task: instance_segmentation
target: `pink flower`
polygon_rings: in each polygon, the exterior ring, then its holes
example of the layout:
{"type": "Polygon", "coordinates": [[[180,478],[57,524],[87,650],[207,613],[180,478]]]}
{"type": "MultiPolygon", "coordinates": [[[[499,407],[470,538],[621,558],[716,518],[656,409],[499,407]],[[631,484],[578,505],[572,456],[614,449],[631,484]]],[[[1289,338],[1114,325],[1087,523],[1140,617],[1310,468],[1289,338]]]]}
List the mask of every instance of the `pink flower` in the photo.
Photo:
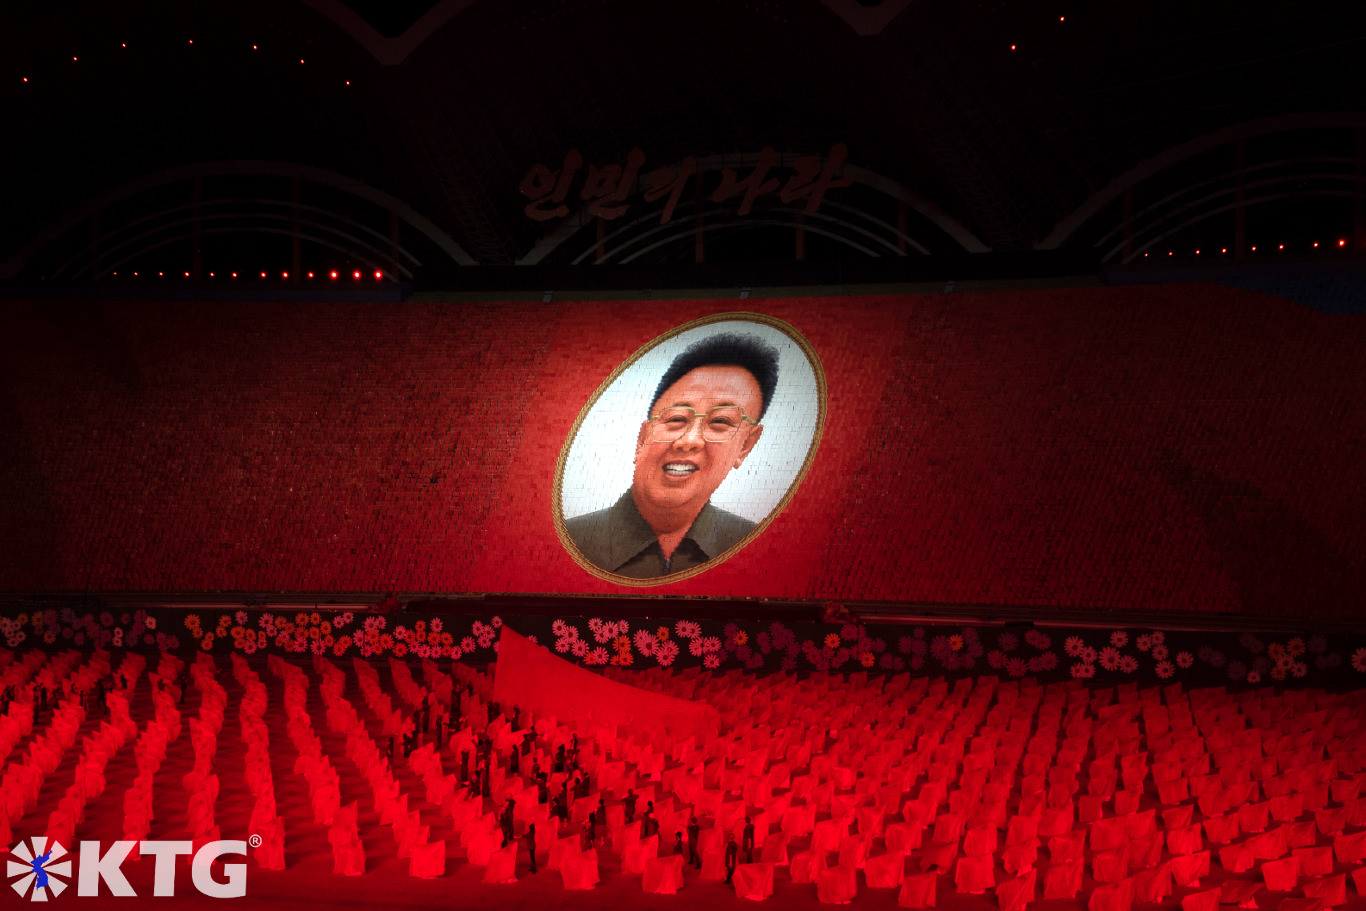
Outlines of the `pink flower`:
{"type": "Polygon", "coordinates": [[[597,665],[605,665],[609,659],[608,653],[606,649],[602,647],[594,648],[586,658],[586,663],[597,665]]]}
{"type": "MultiPolygon", "coordinates": [[[[443,620],[439,617],[434,617],[430,620],[429,627],[430,632],[441,632],[443,629],[443,620]]],[[[349,612],[342,615],[343,619],[343,624],[351,622],[349,612]]]]}
{"type": "Polygon", "coordinates": [[[1152,647],[1152,640],[1150,634],[1142,634],[1137,637],[1136,643],[1136,647],[1141,651],[1147,652],[1152,647]]]}
{"type": "Polygon", "coordinates": [[[1160,661],[1165,660],[1168,656],[1168,648],[1164,645],[1156,643],[1155,642],[1151,650],[1151,654],[1154,659],[1160,661]]]}
{"type": "Polygon", "coordinates": [[[569,651],[574,640],[572,640],[566,637],[559,637],[556,641],[555,646],[555,650],[560,653],[565,653],[569,651]]]}
{"type": "Polygon", "coordinates": [[[999,669],[1003,667],[1006,660],[1006,656],[1004,652],[998,649],[988,652],[987,657],[988,664],[995,669],[999,669]]]}
{"type": "Polygon", "coordinates": [[[699,657],[703,655],[704,649],[704,643],[702,637],[696,637],[688,640],[689,644],[689,651],[692,656],[699,657]]]}
{"type": "Polygon", "coordinates": [[[1161,645],[1165,642],[1165,633],[1161,631],[1153,631],[1149,633],[1151,642],[1154,646],[1161,645]]]}
{"type": "Polygon", "coordinates": [[[1139,667],[1139,662],[1133,655],[1123,655],[1120,661],[1119,668],[1123,673],[1130,674],[1135,673],[1139,667]]]}
{"type": "Polygon", "coordinates": [[[655,650],[655,645],[658,640],[650,631],[643,629],[636,631],[633,638],[635,646],[642,656],[648,657],[653,655],[655,650]]]}
{"type": "Polygon", "coordinates": [[[719,667],[720,663],[720,656],[714,652],[710,652],[705,655],[703,662],[705,668],[710,669],[715,669],[719,667]]]}
{"type": "Polygon", "coordinates": [[[1084,641],[1078,636],[1071,636],[1066,638],[1064,645],[1065,650],[1068,655],[1072,657],[1079,657],[1085,647],[1084,641]]]}
{"type": "Polygon", "coordinates": [[[693,621],[685,620],[679,620],[675,626],[675,634],[681,638],[695,638],[700,635],[701,631],[699,624],[693,621]]]}
{"type": "Polygon", "coordinates": [[[1172,677],[1174,673],[1175,669],[1171,661],[1163,660],[1157,663],[1155,667],[1155,672],[1160,678],[1165,679],[1172,677]]]}
{"type": "Polygon", "coordinates": [[[563,638],[567,636],[569,627],[562,619],[555,619],[552,624],[552,633],[557,637],[563,638]]]}
{"type": "Polygon", "coordinates": [[[718,652],[721,648],[721,640],[717,637],[712,636],[703,638],[702,643],[703,651],[707,653],[718,652]]]}
{"type": "Polygon", "coordinates": [[[503,622],[500,616],[495,615],[490,622],[492,627],[496,629],[503,627],[503,622]]]}
{"type": "Polygon", "coordinates": [[[1090,664],[1094,664],[1097,659],[1097,651],[1090,646],[1083,647],[1078,656],[1084,662],[1090,664]]]}
{"type": "Polygon", "coordinates": [[[1006,670],[1009,675],[1013,677],[1020,677],[1024,676],[1027,670],[1027,665],[1024,659],[1016,657],[1011,657],[1006,662],[1006,670]]]}
{"type": "Polygon", "coordinates": [[[1108,671],[1112,671],[1118,669],[1121,657],[1119,652],[1114,646],[1106,646],[1099,652],[1099,662],[1104,669],[1108,671]]]}
{"type": "Polygon", "coordinates": [[[575,639],[571,645],[571,652],[577,657],[584,657],[589,651],[589,645],[586,641],[575,639]]]}
{"type": "Polygon", "coordinates": [[[1117,630],[1112,632],[1110,639],[1110,644],[1117,648],[1123,648],[1128,642],[1128,633],[1122,630],[1117,630]]]}
{"type": "Polygon", "coordinates": [[[1046,650],[1050,648],[1051,644],[1051,640],[1048,635],[1037,629],[1031,629],[1026,631],[1025,636],[1026,641],[1033,647],[1040,650],[1046,650]]]}
{"type": "Polygon", "coordinates": [[[1359,672],[1366,672],[1366,647],[1361,647],[1354,652],[1351,659],[1351,664],[1353,668],[1359,672]]]}
{"type": "Polygon", "coordinates": [[[1071,667],[1071,674],[1074,678],[1081,679],[1085,679],[1093,677],[1095,673],[1094,664],[1087,662],[1076,662],[1071,667]]]}
{"type": "Polygon", "coordinates": [[[1188,651],[1177,652],[1175,658],[1176,664],[1182,668],[1188,668],[1192,666],[1194,662],[1194,656],[1188,651]]]}
{"type": "Polygon", "coordinates": [[[1248,684],[1257,684],[1261,682],[1261,671],[1251,670],[1248,671],[1245,679],[1248,684]]]}
{"type": "Polygon", "coordinates": [[[474,651],[476,646],[473,638],[468,636],[462,638],[459,644],[463,652],[468,653],[474,651]]]}
{"type": "Polygon", "coordinates": [[[658,646],[655,657],[660,665],[666,667],[672,664],[679,653],[679,647],[675,640],[666,640],[658,646]]]}

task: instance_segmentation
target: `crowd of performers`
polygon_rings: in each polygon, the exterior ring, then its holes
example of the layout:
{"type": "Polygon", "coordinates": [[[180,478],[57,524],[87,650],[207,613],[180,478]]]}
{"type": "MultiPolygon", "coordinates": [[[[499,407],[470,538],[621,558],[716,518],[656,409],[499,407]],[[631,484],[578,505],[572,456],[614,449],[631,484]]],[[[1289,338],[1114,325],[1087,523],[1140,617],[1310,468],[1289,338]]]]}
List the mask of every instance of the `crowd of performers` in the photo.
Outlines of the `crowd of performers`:
{"type": "MultiPolygon", "coordinates": [[[[458,756],[458,779],[470,798],[492,799],[491,769],[498,764],[510,775],[521,775],[523,760],[543,741],[533,728],[523,726],[521,706],[514,706],[506,718],[513,733],[518,735],[506,751],[496,751],[494,740],[482,731],[504,712],[498,701],[484,703],[477,709],[482,718],[462,719],[458,697],[449,708],[430,699],[415,712],[408,730],[400,737],[389,736],[388,757],[392,766],[400,755],[406,759],[433,735],[434,743],[458,756]]],[[[593,789],[589,773],[581,767],[579,736],[571,732],[568,742],[555,747],[550,769],[542,769],[538,755],[531,758],[530,779],[537,790],[537,803],[550,806],[549,816],[556,826],[553,838],[567,837],[572,802],[588,797],[593,789]],[[551,774],[558,777],[561,785],[553,794],[549,785],[551,774]]],[[[724,854],[726,883],[733,886],[733,874],[743,851],[747,863],[754,863],[755,828],[751,819],[746,817],[739,844],[729,832],[724,854]]],[[[632,824],[640,811],[642,840],[660,834],[660,824],[650,800],[642,810],[633,787],[620,800],[626,824],[632,824]]],[[[700,842],[701,825],[693,815],[683,831],[674,832],[673,851],[696,869],[702,869],[700,842]]],[[[607,822],[607,801],[600,796],[597,807],[589,812],[580,830],[581,850],[597,847],[607,822]]],[[[515,799],[508,798],[498,814],[503,848],[518,840],[514,833],[515,799]]],[[[528,853],[530,874],[538,872],[536,826],[531,822],[519,841],[528,853]]],[[[468,698],[474,692],[467,684],[463,693],[468,698]]]]}

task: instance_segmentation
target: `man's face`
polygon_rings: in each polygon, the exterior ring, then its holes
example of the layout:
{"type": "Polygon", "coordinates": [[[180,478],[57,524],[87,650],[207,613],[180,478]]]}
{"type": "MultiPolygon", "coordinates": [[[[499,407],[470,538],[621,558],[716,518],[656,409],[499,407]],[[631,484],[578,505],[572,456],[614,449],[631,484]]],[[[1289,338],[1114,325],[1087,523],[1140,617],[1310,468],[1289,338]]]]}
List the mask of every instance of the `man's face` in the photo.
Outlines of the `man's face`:
{"type": "MultiPolygon", "coordinates": [[[[741,465],[761,435],[763,427],[743,422],[734,437],[724,442],[706,442],[703,438],[702,421],[695,421],[681,437],[670,444],[653,441],[650,421],[642,423],[637,443],[633,484],[633,492],[639,505],[669,510],[687,508],[699,511],[732,469],[741,465]]],[[[762,406],[762,398],[758,383],[749,370],[736,366],[706,366],[691,371],[665,390],[653,407],[652,413],[671,406],[687,406],[700,414],[717,405],[740,405],[748,417],[756,418],[762,406]]]]}

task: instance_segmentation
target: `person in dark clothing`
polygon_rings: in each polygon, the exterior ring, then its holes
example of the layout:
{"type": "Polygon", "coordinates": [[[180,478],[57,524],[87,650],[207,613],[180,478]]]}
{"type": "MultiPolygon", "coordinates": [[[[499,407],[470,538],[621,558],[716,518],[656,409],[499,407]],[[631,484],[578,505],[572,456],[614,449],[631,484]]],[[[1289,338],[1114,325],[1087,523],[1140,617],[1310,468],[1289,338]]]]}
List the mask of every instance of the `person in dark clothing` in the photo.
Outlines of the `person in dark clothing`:
{"type": "Polygon", "coordinates": [[[636,806],[639,797],[631,788],[622,800],[624,811],[625,822],[629,824],[634,821],[636,806]]]}
{"type": "Polygon", "coordinates": [[[536,781],[538,796],[538,804],[547,804],[548,798],[547,776],[543,773],[536,775],[536,781]]]}
{"type": "Polygon", "coordinates": [[[726,884],[733,885],[733,876],[737,865],[738,855],[738,847],[734,839],[733,832],[728,835],[728,840],[725,852],[726,884]]]}
{"type": "Polygon", "coordinates": [[[562,744],[557,748],[552,766],[552,772],[557,773],[563,773],[566,769],[566,753],[565,746],[562,744]]]}
{"type": "Polygon", "coordinates": [[[519,706],[514,705],[511,721],[511,730],[515,732],[520,730],[520,719],[521,711],[519,706]]]}
{"type": "Polygon", "coordinates": [[[509,798],[501,815],[500,820],[500,826],[502,830],[503,838],[502,846],[505,847],[514,840],[514,809],[515,801],[509,798]]]}
{"type": "Polygon", "coordinates": [[[700,869],[701,865],[699,848],[700,832],[700,825],[695,815],[690,818],[686,828],[689,847],[689,861],[695,868],[700,869]]]}
{"type": "Polygon", "coordinates": [[[754,863],[753,854],[755,835],[755,828],[751,819],[746,817],[742,835],[743,840],[742,847],[746,852],[747,863],[754,863]]]}
{"type": "Polygon", "coordinates": [[[684,855],[683,832],[675,832],[675,841],[673,853],[678,856],[684,855]]]}
{"type": "Polygon", "coordinates": [[[460,780],[463,782],[469,782],[469,765],[470,755],[468,750],[462,750],[460,754],[460,780]]]}
{"type": "Polygon", "coordinates": [[[583,829],[582,842],[582,850],[586,851],[595,847],[595,833],[591,821],[585,821],[583,829]]]}
{"type": "Polygon", "coordinates": [[[536,828],[534,823],[530,823],[524,836],[524,840],[528,853],[530,861],[530,871],[533,875],[537,872],[536,847],[536,828]]]}
{"type": "Polygon", "coordinates": [[[515,748],[511,753],[509,759],[509,770],[512,775],[519,775],[520,769],[520,760],[518,751],[515,748]]]}

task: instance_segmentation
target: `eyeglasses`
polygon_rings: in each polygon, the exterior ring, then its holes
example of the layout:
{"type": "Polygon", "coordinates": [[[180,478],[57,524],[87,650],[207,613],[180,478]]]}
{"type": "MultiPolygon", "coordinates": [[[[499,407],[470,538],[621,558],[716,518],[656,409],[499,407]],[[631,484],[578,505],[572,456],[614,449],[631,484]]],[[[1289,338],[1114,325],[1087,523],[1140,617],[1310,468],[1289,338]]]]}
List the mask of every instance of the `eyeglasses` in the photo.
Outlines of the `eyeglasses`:
{"type": "Polygon", "coordinates": [[[675,406],[663,409],[651,419],[652,440],[665,444],[675,442],[691,429],[696,420],[702,419],[702,439],[706,442],[720,443],[732,440],[744,421],[757,426],[758,422],[745,415],[742,406],[720,405],[701,413],[687,406],[675,406]]]}

